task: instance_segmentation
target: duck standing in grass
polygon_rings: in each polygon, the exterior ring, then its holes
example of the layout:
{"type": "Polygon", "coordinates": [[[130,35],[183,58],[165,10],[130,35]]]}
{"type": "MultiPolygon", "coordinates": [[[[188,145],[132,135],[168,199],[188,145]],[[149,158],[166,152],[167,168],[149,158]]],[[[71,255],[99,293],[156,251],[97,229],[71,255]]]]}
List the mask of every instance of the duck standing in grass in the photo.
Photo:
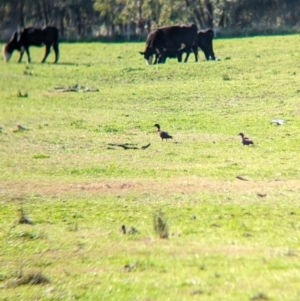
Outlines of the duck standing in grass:
{"type": "Polygon", "coordinates": [[[153,125],[156,127],[157,127],[158,130],[157,131],[158,134],[161,138],[163,142],[164,138],[167,142],[167,139],[173,139],[173,137],[166,132],[160,130],[160,125],[158,124],[153,125]]]}
{"type": "Polygon", "coordinates": [[[240,133],[237,135],[241,136],[242,140],[242,144],[245,146],[246,145],[252,145],[250,144],[254,145],[254,143],[250,138],[246,137],[245,137],[243,133],[240,133]]]}

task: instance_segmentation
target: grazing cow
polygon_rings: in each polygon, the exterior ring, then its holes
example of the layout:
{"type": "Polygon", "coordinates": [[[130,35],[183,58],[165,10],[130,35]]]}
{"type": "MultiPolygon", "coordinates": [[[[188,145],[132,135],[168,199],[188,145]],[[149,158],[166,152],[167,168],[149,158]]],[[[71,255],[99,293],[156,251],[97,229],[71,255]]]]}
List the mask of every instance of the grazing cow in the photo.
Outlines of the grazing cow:
{"type": "MultiPolygon", "coordinates": [[[[209,29],[207,30],[202,30],[197,33],[197,44],[193,45],[191,50],[188,51],[193,52],[194,52],[195,56],[195,60],[197,63],[198,59],[198,48],[199,48],[204,52],[206,59],[206,60],[213,59],[211,60],[216,60],[213,50],[213,43],[212,43],[214,35],[213,30],[209,29]]],[[[178,62],[181,62],[183,53],[186,52],[186,48],[184,48],[180,50],[174,49],[168,49],[164,50],[164,55],[165,56],[161,57],[157,54],[155,60],[161,62],[159,63],[163,63],[165,62],[167,58],[177,58],[178,62]]]]}
{"type": "Polygon", "coordinates": [[[18,62],[21,62],[25,50],[28,58],[28,64],[31,60],[29,50],[29,46],[38,46],[40,47],[44,45],[46,46],[46,50],[42,63],[44,63],[46,59],[50,52],[52,46],[55,53],[55,59],[54,64],[58,61],[59,52],[58,41],[58,28],[50,26],[45,26],[47,27],[41,28],[31,27],[25,28],[15,32],[12,37],[8,44],[4,45],[3,52],[5,61],[8,62],[10,59],[14,50],[20,51],[20,57],[18,62]]]}
{"type": "Polygon", "coordinates": [[[192,46],[197,43],[197,26],[194,24],[187,26],[178,26],[178,25],[159,28],[151,32],[148,36],[146,43],[146,48],[144,52],[140,52],[144,57],[148,64],[152,64],[153,57],[155,57],[154,63],[164,63],[166,58],[166,54],[168,54],[168,51],[175,52],[177,58],[181,60],[182,53],[186,52],[187,54],[184,62],[187,62],[189,55],[192,50],[192,46]]]}

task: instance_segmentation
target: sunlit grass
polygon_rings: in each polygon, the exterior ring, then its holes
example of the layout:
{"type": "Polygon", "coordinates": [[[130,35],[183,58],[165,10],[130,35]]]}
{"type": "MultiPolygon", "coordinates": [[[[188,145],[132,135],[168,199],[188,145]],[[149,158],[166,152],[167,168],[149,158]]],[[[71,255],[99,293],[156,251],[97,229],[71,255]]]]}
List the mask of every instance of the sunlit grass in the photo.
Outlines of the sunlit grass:
{"type": "Polygon", "coordinates": [[[17,52],[8,64],[0,63],[0,125],[3,129],[0,133],[0,251],[1,265],[0,274],[1,300],[46,300],[194,300],[199,297],[205,300],[296,300],[299,296],[299,190],[299,69],[299,36],[279,36],[241,39],[216,40],[214,46],[219,62],[204,62],[194,63],[193,56],[186,65],[169,59],[165,65],[146,66],[138,52],[143,50],[144,43],[120,44],[88,43],[61,45],[61,57],[58,64],[52,65],[52,54],[45,65],[39,64],[44,50],[31,48],[32,64],[17,64],[17,52]],[[153,217],[162,211],[168,227],[168,239],[162,239],[155,233],[153,217]],[[23,283],[22,276],[41,275],[51,282],[44,284],[23,283]],[[175,138],[163,143],[156,133],[155,122],[175,138]],[[98,89],[98,92],[64,91],[60,88],[76,85],[98,89]],[[240,131],[254,140],[255,147],[244,147],[240,141],[240,131]],[[125,235],[119,232],[122,225],[136,228],[138,233],[125,235]],[[19,224],[22,205],[23,214],[33,224],[19,224]],[[273,119],[283,119],[287,122],[280,127],[269,123],[273,119]],[[29,130],[18,131],[17,123],[29,130]],[[133,148],[126,150],[119,145],[129,145],[133,148]],[[14,288],[9,284],[22,283],[14,288]],[[151,143],[147,149],[140,148],[151,143]]]}

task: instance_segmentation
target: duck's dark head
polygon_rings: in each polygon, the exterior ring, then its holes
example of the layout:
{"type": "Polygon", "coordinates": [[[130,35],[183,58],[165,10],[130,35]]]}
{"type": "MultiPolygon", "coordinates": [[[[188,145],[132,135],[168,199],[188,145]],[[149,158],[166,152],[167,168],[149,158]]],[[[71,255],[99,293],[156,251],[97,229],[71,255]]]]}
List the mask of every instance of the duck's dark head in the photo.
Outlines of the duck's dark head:
{"type": "Polygon", "coordinates": [[[242,133],[237,134],[243,138],[244,136],[244,134],[242,133]]]}
{"type": "Polygon", "coordinates": [[[157,127],[158,130],[160,130],[160,125],[158,124],[153,125],[156,127],[157,127]]]}

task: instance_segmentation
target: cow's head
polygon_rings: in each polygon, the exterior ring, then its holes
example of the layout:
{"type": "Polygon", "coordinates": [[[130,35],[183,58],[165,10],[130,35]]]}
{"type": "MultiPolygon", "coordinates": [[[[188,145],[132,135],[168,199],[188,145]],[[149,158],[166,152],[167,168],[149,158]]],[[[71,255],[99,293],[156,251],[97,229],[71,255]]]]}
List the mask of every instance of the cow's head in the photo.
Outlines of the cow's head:
{"type": "Polygon", "coordinates": [[[151,65],[153,60],[153,57],[156,53],[155,49],[151,47],[150,49],[148,46],[144,52],[140,52],[141,55],[143,55],[147,65],[151,65]]]}
{"type": "Polygon", "coordinates": [[[8,62],[10,59],[12,55],[13,50],[12,50],[8,47],[8,43],[7,45],[3,46],[3,57],[5,62],[8,62]]]}
{"type": "Polygon", "coordinates": [[[17,51],[23,52],[25,51],[24,47],[19,45],[18,43],[10,42],[4,46],[3,49],[3,55],[5,62],[8,62],[10,59],[14,51],[15,50],[19,50],[17,51]]]}
{"type": "Polygon", "coordinates": [[[10,59],[14,50],[17,50],[22,51],[22,49],[20,47],[18,39],[19,39],[19,32],[15,32],[12,37],[10,41],[5,45],[4,44],[3,51],[3,56],[5,61],[8,62],[10,59]]]}

